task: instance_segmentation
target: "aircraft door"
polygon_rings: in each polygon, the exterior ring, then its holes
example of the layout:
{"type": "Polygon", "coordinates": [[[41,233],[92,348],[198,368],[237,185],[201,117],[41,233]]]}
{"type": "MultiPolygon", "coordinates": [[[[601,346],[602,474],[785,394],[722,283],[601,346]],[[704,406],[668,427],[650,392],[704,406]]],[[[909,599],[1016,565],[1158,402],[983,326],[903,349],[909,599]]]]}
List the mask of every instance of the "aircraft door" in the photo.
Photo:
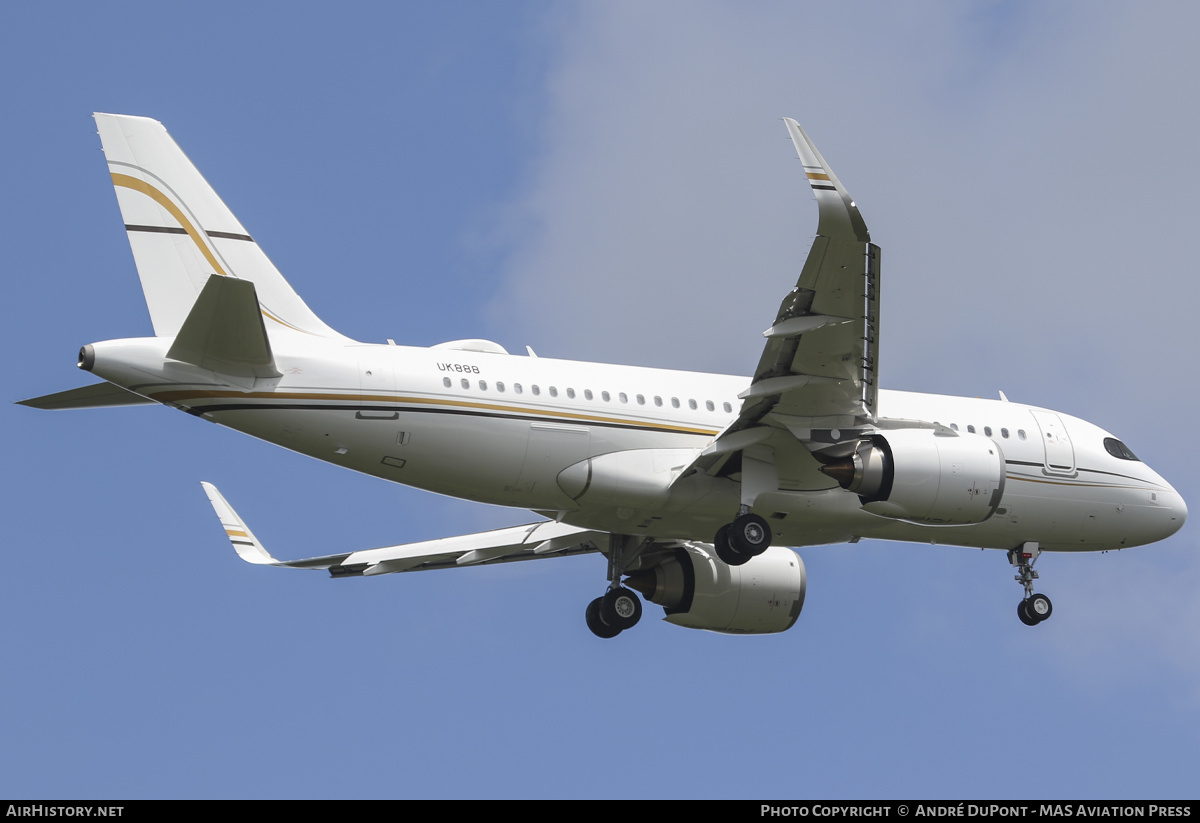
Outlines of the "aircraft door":
{"type": "Polygon", "coordinates": [[[359,356],[359,388],[369,400],[374,398],[376,403],[384,398],[391,399],[390,395],[395,389],[395,375],[392,361],[393,357],[392,352],[382,347],[365,347],[359,356]]]}
{"type": "Polygon", "coordinates": [[[1047,411],[1030,409],[1040,429],[1045,457],[1045,467],[1047,472],[1058,474],[1075,474],[1075,464],[1073,447],[1064,424],[1058,414],[1047,411]]]}

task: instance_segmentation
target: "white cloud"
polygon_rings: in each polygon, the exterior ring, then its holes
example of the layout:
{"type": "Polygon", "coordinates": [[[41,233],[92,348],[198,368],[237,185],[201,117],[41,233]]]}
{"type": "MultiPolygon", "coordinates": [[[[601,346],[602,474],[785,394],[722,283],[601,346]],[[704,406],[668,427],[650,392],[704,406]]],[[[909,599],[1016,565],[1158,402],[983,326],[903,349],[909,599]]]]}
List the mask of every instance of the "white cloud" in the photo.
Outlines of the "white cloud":
{"type": "MultiPolygon", "coordinates": [[[[883,386],[973,395],[1005,389],[1013,399],[1063,409],[1115,430],[1191,499],[1190,456],[1166,422],[1194,404],[1190,315],[1198,297],[1190,242],[1197,172],[1190,146],[1197,124],[1194,87],[1200,61],[1191,42],[1199,13],[1191,7],[1074,4],[914,4],[813,9],[792,4],[605,3],[582,6],[560,20],[562,49],[550,82],[544,153],[511,223],[516,249],[492,312],[501,339],[530,339],[542,355],[748,374],[757,360],[763,330],[800,270],[817,218],[779,117],[798,117],[858,202],[883,253],[883,386]]],[[[1156,624],[1195,625],[1196,601],[1147,551],[1146,573],[1128,579],[1109,564],[1054,564],[1126,587],[1129,611],[1149,617],[1128,624],[1120,611],[1094,615],[1107,650],[1156,624]]],[[[1155,654],[1193,671],[1196,653],[1186,633],[1168,632],[1154,643],[1155,654]]]]}

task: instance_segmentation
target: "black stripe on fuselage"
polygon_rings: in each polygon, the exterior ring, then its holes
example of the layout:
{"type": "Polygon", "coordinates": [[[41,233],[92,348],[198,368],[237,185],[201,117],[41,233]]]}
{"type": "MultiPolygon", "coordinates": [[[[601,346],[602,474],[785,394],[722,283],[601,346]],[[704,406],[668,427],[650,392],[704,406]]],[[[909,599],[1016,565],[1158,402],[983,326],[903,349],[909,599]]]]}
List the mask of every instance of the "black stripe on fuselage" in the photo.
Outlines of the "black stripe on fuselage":
{"type": "MultiPolygon", "coordinates": [[[[1118,473],[1077,467],[1077,472],[1085,472],[1110,476],[1142,483],[1148,482],[1143,479],[1118,473]]],[[[1006,460],[1006,465],[1012,465],[1034,467],[1039,469],[1044,468],[1044,464],[1026,461],[1006,460]]]]}

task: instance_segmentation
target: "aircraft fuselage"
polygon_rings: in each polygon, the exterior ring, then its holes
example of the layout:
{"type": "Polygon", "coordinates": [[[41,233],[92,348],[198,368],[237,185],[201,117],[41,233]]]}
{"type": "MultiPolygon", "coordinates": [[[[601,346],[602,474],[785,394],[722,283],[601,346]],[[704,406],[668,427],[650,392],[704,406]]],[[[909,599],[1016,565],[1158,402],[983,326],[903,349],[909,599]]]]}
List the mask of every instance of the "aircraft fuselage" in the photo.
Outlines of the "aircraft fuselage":
{"type": "MultiPolygon", "coordinates": [[[[94,344],[92,372],[141,395],[304,454],[377,477],[454,497],[532,510],[573,525],[612,532],[706,541],[739,510],[738,483],[729,477],[697,473],[675,481],[682,470],[734,419],[749,378],[518,356],[492,351],[340,343],[297,333],[276,333],[275,359],[282,377],[233,383],[211,371],[166,358],[171,338],[142,338],[94,344]]],[[[858,495],[839,486],[814,461],[780,480],[778,491],[760,495],[753,509],[771,522],[775,545],[803,546],[872,538],[1007,549],[1031,540],[1052,551],[1093,551],[1130,547],[1166,538],[1184,523],[1187,508],[1176,491],[1144,463],[1111,453],[1104,443],[1113,436],[1080,418],[1007,401],[882,391],[879,400],[881,429],[891,420],[988,438],[998,448],[1004,463],[1003,495],[989,518],[971,525],[927,525],[866,512],[858,495]]]]}

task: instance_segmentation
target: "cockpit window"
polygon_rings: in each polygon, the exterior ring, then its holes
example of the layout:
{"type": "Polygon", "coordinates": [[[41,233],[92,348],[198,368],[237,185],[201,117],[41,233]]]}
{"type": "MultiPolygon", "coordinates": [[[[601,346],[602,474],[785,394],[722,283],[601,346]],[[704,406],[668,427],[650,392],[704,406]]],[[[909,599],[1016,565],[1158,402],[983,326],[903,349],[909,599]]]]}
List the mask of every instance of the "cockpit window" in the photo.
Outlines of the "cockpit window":
{"type": "Polygon", "coordinates": [[[1139,460],[1130,449],[1122,442],[1114,438],[1104,438],[1104,445],[1109,454],[1120,459],[1135,461],[1139,460]]]}

